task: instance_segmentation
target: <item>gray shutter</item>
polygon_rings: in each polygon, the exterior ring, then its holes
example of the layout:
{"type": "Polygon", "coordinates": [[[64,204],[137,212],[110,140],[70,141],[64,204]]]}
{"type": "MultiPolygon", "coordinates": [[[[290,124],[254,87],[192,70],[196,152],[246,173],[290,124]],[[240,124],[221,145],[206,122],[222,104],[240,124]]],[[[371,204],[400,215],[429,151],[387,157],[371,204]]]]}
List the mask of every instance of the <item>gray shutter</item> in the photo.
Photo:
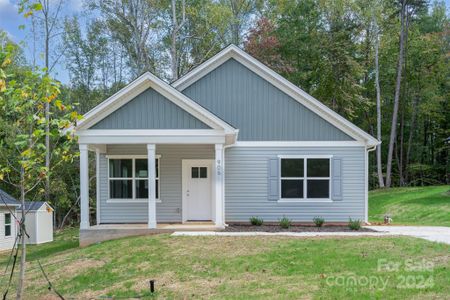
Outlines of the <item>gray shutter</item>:
{"type": "Polygon", "coordinates": [[[332,183],[332,200],[336,201],[340,201],[343,200],[342,193],[342,159],[340,158],[333,158],[332,161],[332,179],[331,177],[332,183]]]}
{"type": "Polygon", "coordinates": [[[270,158],[268,161],[268,200],[271,201],[278,201],[280,197],[279,196],[279,159],[277,158],[270,158]]]}

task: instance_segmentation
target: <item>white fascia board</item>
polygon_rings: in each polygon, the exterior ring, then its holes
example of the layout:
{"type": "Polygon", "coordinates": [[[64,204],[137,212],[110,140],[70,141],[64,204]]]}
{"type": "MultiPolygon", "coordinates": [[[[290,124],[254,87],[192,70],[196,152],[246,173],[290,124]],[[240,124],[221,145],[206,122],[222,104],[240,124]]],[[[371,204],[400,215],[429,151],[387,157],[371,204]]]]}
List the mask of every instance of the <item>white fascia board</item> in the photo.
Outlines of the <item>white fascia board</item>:
{"type": "Polygon", "coordinates": [[[231,58],[233,58],[278,88],[282,91],[332,124],[358,141],[362,141],[368,146],[379,145],[379,141],[319,101],[295,85],[236,46],[232,44],[226,48],[172,84],[172,86],[179,90],[183,90],[231,58]]]}
{"type": "Polygon", "coordinates": [[[236,130],[230,125],[213,114],[183,94],[149,72],[147,72],[138,78],[118,92],[106,100],[84,115],[84,119],[78,122],[76,129],[81,130],[86,129],[93,125],[124,105],[138,95],[147,89],[152,88],[166,98],[187,112],[214,129],[223,129],[228,133],[232,133],[236,130]]]}
{"type": "Polygon", "coordinates": [[[356,141],[237,141],[233,147],[363,147],[367,146],[362,142],[356,141]]]}
{"type": "Polygon", "coordinates": [[[81,144],[159,144],[211,144],[220,143],[224,144],[226,141],[226,133],[222,130],[209,130],[204,130],[88,130],[78,131],[78,143],[81,144]]]}

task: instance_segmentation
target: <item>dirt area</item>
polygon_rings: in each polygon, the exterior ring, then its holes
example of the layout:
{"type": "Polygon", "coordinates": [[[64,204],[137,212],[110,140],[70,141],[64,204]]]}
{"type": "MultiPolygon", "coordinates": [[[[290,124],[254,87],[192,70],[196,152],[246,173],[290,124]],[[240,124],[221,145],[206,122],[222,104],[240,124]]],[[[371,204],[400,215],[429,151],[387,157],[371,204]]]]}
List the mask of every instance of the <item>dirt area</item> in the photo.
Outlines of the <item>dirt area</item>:
{"type": "Polygon", "coordinates": [[[229,232],[375,232],[375,230],[370,229],[366,228],[362,228],[357,231],[352,230],[346,226],[325,226],[321,227],[293,225],[287,229],[282,228],[277,225],[263,225],[259,226],[240,224],[231,224],[222,231],[229,232]]]}

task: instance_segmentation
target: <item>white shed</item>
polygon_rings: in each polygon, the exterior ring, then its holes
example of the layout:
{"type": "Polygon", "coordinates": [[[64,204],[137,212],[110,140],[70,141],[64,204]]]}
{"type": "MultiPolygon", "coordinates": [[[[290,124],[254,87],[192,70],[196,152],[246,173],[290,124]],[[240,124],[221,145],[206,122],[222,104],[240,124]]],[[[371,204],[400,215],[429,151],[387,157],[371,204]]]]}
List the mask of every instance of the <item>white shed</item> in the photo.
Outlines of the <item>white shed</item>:
{"type": "MultiPolygon", "coordinates": [[[[26,219],[25,222],[26,230],[29,236],[26,238],[27,244],[40,244],[49,242],[53,241],[53,208],[46,202],[32,201],[26,201],[25,204],[26,219]]],[[[20,217],[21,215],[21,206],[17,210],[20,217]]]]}
{"type": "Polygon", "coordinates": [[[13,214],[15,214],[17,208],[21,205],[14,198],[2,190],[0,188],[0,252],[12,249],[14,246],[16,235],[17,226],[13,214]]]}

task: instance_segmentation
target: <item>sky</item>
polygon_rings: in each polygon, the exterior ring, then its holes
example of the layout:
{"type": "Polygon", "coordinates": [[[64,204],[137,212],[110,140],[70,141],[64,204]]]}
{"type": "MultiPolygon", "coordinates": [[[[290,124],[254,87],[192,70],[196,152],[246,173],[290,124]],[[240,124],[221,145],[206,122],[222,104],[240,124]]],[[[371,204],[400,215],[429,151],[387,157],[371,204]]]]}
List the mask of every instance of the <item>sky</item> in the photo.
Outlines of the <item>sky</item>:
{"type": "MultiPolygon", "coordinates": [[[[18,12],[17,0],[0,0],[0,28],[7,33],[10,39],[17,43],[20,43],[24,51],[27,61],[32,62],[33,52],[31,34],[29,33],[30,21],[26,19],[21,15],[18,12]],[[20,25],[25,25],[26,29],[20,29],[20,25]]],[[[83,7],[82,0],[64,0],[64,4],[60,15],[62,19],[67,16],[79,15],[80,19],[80,23],[83,23],[83,15],[80,15],[83,7]]],[[[52,71],[52,75],[62,82],[64,83],[68,83],[69,77],[64,65],[64,61],[60,59],[52,71]]],[[[43,57],[42,53],[35,54],[36,60],[39,65],[43,66],[43,57]]]]}
{"type": "MultiPolygon", "coordinates": [[[[31,63],[33,55],[31,34],[29,34],[27,29],[23,30],[18,28],[21,25],[30,26],[29,22],[22,16],[18,14],[17,5],[18,0],[0,0],[0,29],[4,30],[15,43],[22,43],[27,60],[31,63]]],[[[88,17],[83,10],[83,0],[64,0],[64,6],[61,12],[61,17],[77,15],[80,19],[80,23],[83,27],[83,22],[87,20],[88,17]]],[[[64,65],[62,59],[55,67],[52,72],[52,75],[62,82],[67,84],[69,81],[69,77],[64,65]]],[[[42,54],[38,53],[35,57],[40,65],[42,66],[43,63],[42,54]]],[[[445,0],[447,8],[450,8],[450,0],[445,0]]],[[[49,0],[52,1],[59,1],[57,0],[49,0]]]]}

